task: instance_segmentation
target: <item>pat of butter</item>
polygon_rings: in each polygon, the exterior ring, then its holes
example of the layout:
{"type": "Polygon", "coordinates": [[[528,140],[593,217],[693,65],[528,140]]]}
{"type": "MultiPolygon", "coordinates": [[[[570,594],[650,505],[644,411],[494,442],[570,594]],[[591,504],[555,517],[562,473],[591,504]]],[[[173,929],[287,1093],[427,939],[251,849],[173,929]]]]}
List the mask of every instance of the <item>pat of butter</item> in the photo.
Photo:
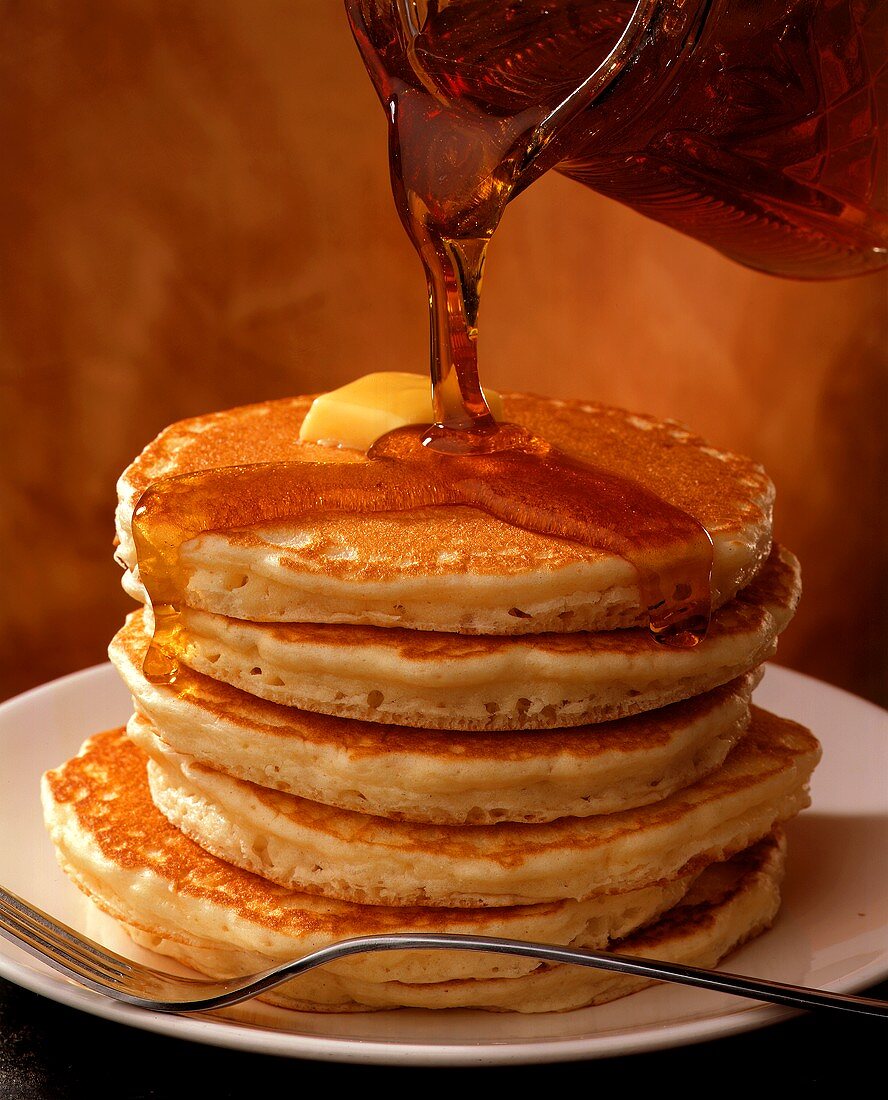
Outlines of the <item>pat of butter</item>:
{"type": "MultiPolygon", "coordinates": [[[[366,450],[381,436],[399,427],[411,424],[430,424],[434,419],[429,376],[404,372],[379,372],[366,375],[335,390],[318,396],[312,404],[299,431],[299,440],[366,450]]],[[[494,418],[502,420],[502,407],[499,393],[485,389],[484,393],[494,418]]]]}

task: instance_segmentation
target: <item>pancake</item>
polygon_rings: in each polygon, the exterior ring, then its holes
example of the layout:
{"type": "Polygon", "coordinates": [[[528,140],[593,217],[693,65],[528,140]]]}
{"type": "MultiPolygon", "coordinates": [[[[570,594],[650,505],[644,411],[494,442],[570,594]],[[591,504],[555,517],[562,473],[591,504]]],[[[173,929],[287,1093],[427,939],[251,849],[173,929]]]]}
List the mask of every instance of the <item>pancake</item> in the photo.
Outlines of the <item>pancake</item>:
{"type": "MultiPolygon", "coordinates": [[[[567,541],[522,531],[468,506],[455,506],[373,515],[311,514],[280,524],[202,535],[183,546],[181,557],[189,572],[186,602],[194,608],[248,621],[346,623],[465,633],[519,634],[557,631],[602,630],[647,624],[634,568],[621,558],[567,541]]],[[[525,426],[568,453],[632,478],[696,518],[707,527],[714,541],[713,594],[716,607],[732,598],[755,574],[770,549],[773,486],[760,467],[746,459],[714,449],[676,424],[599,405],[522,395],[504,396],[505,417],[525,426]]],[[[123,473],[118,485],[117,534],[126,590],[143,600],[130,521],[140,494],[156,479],[203,469],[262,462],[357,463],[367,461],[363,452],[299,442],[298,431],[312,398],[302,397],[228,410],[171,425],[123,473]]]]}
{"type": "Polygon", "coordinates": [[[239,780],[171,751],[142,724],[137,731],[140,745],[150,754],[149,783],[155,805],[179,829],[213,855],[284,886],[366,904],[425,905],[463,907],[519,905],[570,898],[581,900],[597,893],[640,888],[730,856],[763,837],[808,805],[808,781],[821,753],[818,742],[804,727],[754,707],[751,727],[720,769],[697,783],[657,803],[627,811],[588,818],[565,818],[544,824],[502,823],[486,826],[442,826],[397,822],[327,806],[239,780]]]}
{"type": "MultiPolygon", "coordinates": [[[[727,951],[769,925],[777,911],[785,848],[781,836],[770,837],[728,863],[710,867],[692,883],[689,878],[645,891],[599,897],[584,903],[568,902],[506,909],[448,910],[354,905],[287,891],[211,857],[170,825],[153,807],[145,783],[145,757],[117,730],[88,740],[80,755],[44,777],[43,794],[46,820],[64,870],[100,908],[125,924],[136,941],[219,978],[259,971],[349,936],[402,930],[470,932],[601,948],[609,943],[624,952],[713,966],[727,951]],[[647,927],[626,939],[617,939],[641,922],[647,927]],[[664,919],[647,924],[665,907],[664,919]]],[[[621,996],[645,984],[577,967],[553,966],[500,956],[450,952],[401,952],[354,957],[312,972],[264,996],[295,1008],[335,1011],[415,1005],[428,1008],[469,1006],[524,1011],[568,1009],[621,996]]]]}
{"type": "MultiPolygon", "coordinates": [[[[609,946],[616,953],[702,967],[712,968],[739,946],[768,929],[778,912],[785,860],[782,837],[770,837],[723,864],[709,866],[696,881],[686,899],[667,912],[662,919],[609,946]]],[[[380,1009],[401,1006],[430,1009],[463,1008],[530,1013],[568,1010],[605,1004],[656,984],[646,979],[585,969],[581,967],[543,964],[526,977],[506,980],[440,982],[428,987],[392,981],[374,987],[358,981],[331,983],[323,992],[342,1011],[353,1006],[342,1001],[346,995],[362,1006],[380,1009]]],[[[301,1000],[304,995],[297,986],[284,985],[266,995],[266,1000],[294,1009],[316,1007],[301,1000]]]]}
{"type": "Polygon", "coordinates": [[[538,729],[600,722],[664,706],[706,692],[753,669],[774,654],[777,637],[793,616],[800,592],[799,562],[787,551],[775,546],[761,572],[737,597],[715,614],[706,638],[694,648],[683,649],[660,645],[646,629],[507,637],[472,636],[364,626],[301,624],[257,624],[191,609],[185,610],[183,662],[193,669],[272,702],[342,717],[430,728],[459,729],[538,729]]]}
{"type": "MultiPolygon", "coordinates": [[[[419,907],[363,906],[290,891],[239,870],[209,855],[167,822],[152,803],[146,781],[146,755],[116,729],[87,740],[78,756],[44,777],[43,794],[47,823],[63,867],[100,907],[116,915],[129,897],[140,917],[128,919],[146,931],[155,926],[176,927],[179,937],[221,941],[238,954],[264,951],[278,959],[292,958],[348,936],[406,930],[487,934],[518,938],[544,938],[560,944],[579,943],[600,947],[658,916],[682,898],[698,876],[693,873],[624,894],[601,895],[582,902],[568,901],[524,907],[448,910],[419,907]],[[191,913],[186,913],[170,897],[189,899],[191,913]],[[219,907],[225,910],[224,929],[217,921],[219,907]]],[[[397,973],[404,981],[419,982],[528,973],[536,962],[456,952],[446,955],[413,952],[368,957],[344,964],[345,970],[368,981],[386,981],[397,973]]]]}
{"type": "Polygon", "coordinates": [[[397,819],[444,824],[485,824],[500,820],[539,821],[612,812],[660,800],[717,768],[748,726],[750,694],[762,675],[760,668],[709,693],[656,711],[596,726],[528,732],[433,731],[331,717],[268,702],[182,667],[175,688],[151,684],[141,672],[148,641],[141,611],[137,611],[111,643],[109,655],[133,695],[136,710],[129,727],[135,732],[146,720],[168,748],[241,779],[345,809],[397,819]]]}

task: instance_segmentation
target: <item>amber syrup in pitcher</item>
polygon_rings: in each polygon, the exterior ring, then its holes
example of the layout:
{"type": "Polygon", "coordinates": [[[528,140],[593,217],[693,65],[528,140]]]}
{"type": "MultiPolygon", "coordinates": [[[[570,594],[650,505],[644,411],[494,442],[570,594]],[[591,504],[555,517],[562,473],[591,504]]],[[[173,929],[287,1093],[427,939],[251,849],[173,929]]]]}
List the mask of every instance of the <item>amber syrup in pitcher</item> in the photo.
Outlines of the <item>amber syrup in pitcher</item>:
{"type": "MultiPolygon", "coordinates": [[[[401,134],[423,113],[410,100],[424,100],[428,176],[452,158],[471,175],[491,150],[488,134],[504,140],[524,126],[525,132],[581,88],[580,102],[567,119],[545,128],[546,149],[534,149],[508,184],[510,198],[551,167],[754,268],[786,276],[811,279],[860,274],[888,264],[888,198],[885,81],[888,74],[888,7],[883,0],[558,0],[346,0],[354,31],[383,98],[398,104],[401,134]],[[605,60],[635,20],[635,32],[591,95],[582,91],[585,79],[605,60]],[[474,136],[460,151],[446,146],[442,118],[474,136]]],[[[496,193],[504,174],[502,165],[491,175],[484,194],[496,193]]],[[[414,134],[411,161],[423,160],[414,134]]],[[[416,166],[404,163],[405,173],[417,180],[416,166]]]]}

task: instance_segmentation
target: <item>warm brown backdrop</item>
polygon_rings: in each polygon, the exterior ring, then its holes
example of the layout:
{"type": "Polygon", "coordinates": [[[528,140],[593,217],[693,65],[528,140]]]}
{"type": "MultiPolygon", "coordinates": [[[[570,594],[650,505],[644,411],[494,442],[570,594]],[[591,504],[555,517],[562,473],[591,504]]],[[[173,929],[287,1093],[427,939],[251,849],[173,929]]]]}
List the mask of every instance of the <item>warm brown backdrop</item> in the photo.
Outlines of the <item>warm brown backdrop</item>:
{"type": "MultiPolygon", "coordinates": [[[[228,405],[330,387],[372,368],[426,369],[426,327],[421,272],[394,214],[386,171],[384,120],[335,0],[5,0],[0,45],[0,353],[3,455],[0,536],[1,696],[99,660],[127,605],[110,555],[115,476],[136,451],[168,421],[228,405]]],[[[553,175],[533,187],[510,211],[491,250],[482,316],[484,379],[494,386],[596,398],[682,419],[718,444],[744,451],[765,464],[778,485],[777,535],[801,555],[807,583],[802,609],[781,647],[781,662],[886,702],[886,282],[883,276],[818,285],[784,282],[756,274],[553,175]]]]}

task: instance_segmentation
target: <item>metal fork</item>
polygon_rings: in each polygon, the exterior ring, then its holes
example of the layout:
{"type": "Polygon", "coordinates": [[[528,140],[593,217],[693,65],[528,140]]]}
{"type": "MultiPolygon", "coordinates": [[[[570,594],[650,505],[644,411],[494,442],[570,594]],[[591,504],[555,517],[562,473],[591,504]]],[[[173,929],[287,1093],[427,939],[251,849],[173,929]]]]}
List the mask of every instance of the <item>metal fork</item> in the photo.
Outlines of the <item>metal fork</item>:
{"type": "Polygon", "coordinates": [[[363,936],[343,940],[263,972],[225,980],[183,977],[159,971],[128,959],[97,944],[0,886],[0,934],[79,984],[120,1001],[148,1009],[168,1013],[204,1011],[239,1003],[329,962],[356,954],[410,949],[482,951],[533,958],[548,962],[573,964],[730,993],[734,995],[801,1009],[832,1009],[888,1019],[888,1001],[824,991],[674,963],[535,942],[456,934],[398,933],[363,936]]]}

